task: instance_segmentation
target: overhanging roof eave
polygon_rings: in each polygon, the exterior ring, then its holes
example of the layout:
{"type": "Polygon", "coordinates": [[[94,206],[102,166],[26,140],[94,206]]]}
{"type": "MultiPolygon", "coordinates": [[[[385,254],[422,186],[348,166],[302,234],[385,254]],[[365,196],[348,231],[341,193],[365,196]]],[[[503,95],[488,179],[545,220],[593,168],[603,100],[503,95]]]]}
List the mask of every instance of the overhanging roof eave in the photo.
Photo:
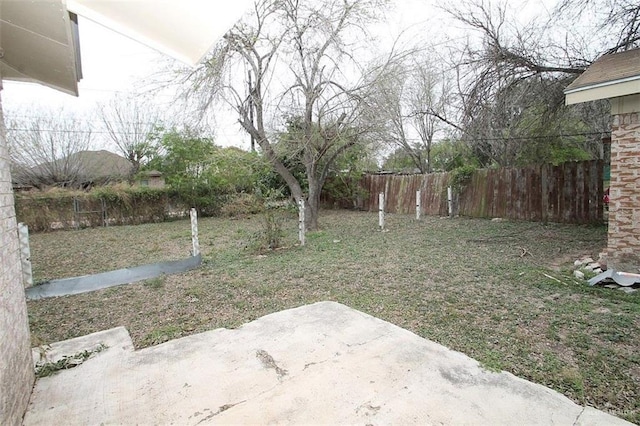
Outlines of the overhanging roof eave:
{"type": "Polygon", "coordinates": [[[622,79],[615,80],[582,86],[574,88],[569,87],[563,91],[565,95],[567,95],[579,92],[601,88],[611,86],[623,84],[629,82],[640,81],[640,75],[636,75],[622,79]]]}

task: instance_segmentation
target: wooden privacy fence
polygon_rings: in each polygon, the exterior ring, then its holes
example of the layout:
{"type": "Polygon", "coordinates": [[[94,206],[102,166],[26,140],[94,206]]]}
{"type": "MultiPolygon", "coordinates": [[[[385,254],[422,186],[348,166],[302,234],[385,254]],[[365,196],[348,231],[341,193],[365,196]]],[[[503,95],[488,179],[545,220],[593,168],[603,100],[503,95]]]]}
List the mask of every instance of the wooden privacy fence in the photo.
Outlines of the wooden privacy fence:
{"type": "MultiPolygon", "coordinates": [[[[463,216],[476,217],[497,217],[520,220],[560,222],[581,224],[603,222],[603,161],[592,161],[564,163],[558,166],[544,165],[522,168],[485,169],[477,170],[456,196],[456,213],[463,216]]],[[[414,214],[416,204],[416,191],[421,190],[421,206],[423,214],[444,216],[448,215],[447,194],[450,178],[449,173],[436,173],[425,175],[365,175],[360,184],[367,193],[362,206],[365,210],[374,211],[378,210],[378,193],[385,192],[385,211],[392,213],[414,214]]]]}

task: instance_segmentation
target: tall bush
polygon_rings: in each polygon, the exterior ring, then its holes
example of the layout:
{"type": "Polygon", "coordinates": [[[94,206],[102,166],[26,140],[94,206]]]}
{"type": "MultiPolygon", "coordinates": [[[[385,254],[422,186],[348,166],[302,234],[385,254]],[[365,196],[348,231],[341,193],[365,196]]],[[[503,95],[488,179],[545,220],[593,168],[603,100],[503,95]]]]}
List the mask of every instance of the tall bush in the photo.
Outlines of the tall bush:
{"type": "Polygon", "coordinates": [[[106,213],[107,225],[113,225],[134,224],[163,221],[170,215],[170,195],[168,190],[143,187],[129,187],[125,185],[100,187],[88,192],[63,190],[36,191],[16,194],[15,201],[17,220],[27,224],[32,231],[47,231],[59,229],[70,229],[82,227],[92,227],[104,225],[103,208],[106,213]]]}

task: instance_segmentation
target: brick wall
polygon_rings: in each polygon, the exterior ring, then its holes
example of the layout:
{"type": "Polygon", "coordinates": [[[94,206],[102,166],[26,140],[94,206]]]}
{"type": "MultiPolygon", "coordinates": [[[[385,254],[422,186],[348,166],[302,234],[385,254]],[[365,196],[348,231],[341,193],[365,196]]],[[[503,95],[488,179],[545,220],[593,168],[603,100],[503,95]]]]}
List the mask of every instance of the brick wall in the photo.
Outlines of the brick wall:
{"type": "Polygon", "coordinates": [[[10,176],[7,146],[4,136],[4,123],[0,100],[0,425],[20,425],[31,394],[34,376],[30,345],[30,337],[19,255],[19,246],[13,196],[10,176]]]}
{"type": "Polygon", "coordinates": [[[635,112],[614,115],[612,127],[611,162],[610,205],[607,256],[607,262],[610,267],[627,272],[638,272],[640,265],[640,113],[635,112]]]}

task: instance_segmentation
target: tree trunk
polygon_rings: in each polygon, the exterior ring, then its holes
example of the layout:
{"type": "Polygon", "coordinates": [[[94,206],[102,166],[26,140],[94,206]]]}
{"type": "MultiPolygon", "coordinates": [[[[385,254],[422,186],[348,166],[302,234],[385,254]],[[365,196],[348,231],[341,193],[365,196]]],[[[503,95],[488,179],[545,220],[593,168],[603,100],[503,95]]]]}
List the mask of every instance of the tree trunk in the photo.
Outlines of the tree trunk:
{"type": "Polygon", "coordinates": [[[308,199],[306,205],[305,217],[306,221],[306,228],[310,231],[314,231],[318,230],[318,220],[320,201],[321,189],[321,185],[317,177],[312,177],[309,181],[309,192],[308,199]]]}

